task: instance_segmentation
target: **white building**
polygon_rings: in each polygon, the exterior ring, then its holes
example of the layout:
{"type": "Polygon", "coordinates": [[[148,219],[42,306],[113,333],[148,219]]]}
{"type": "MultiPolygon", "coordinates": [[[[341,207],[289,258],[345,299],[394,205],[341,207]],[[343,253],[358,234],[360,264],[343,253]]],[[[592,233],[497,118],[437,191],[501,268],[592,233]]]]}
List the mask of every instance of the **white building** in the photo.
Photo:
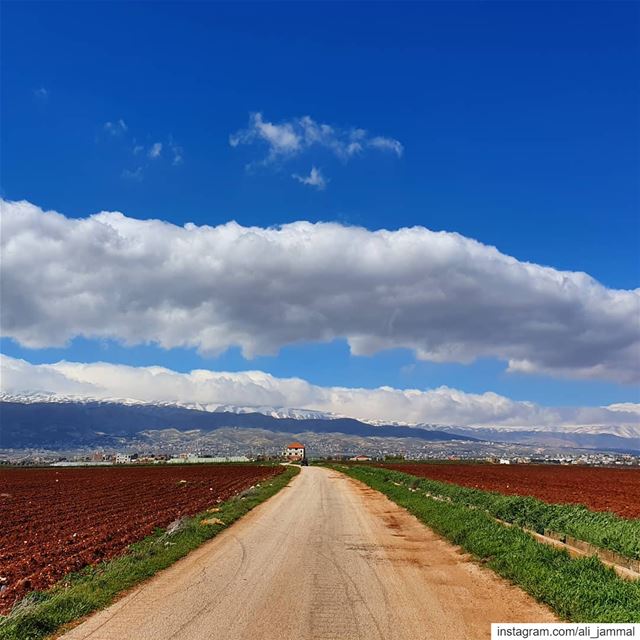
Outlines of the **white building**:
{"type": "Polygon", "coordinates": [[[127,464],[131,463],[131,455],[127,454],[118,453],[115,457],[115,463],[118,464],[127,464]]]}
{"type": "Polygon", "coordinates": [[[289,461],[297,461],[305,459],[305,447],[302,443],[294,442],[287,446],[285,450],[284,455],[289,461]]]}
{"type": "Polygon", "coordinates": [[[250,462],[251,460],[245,456],[235,456],[213,457],[199,457],[194,455],[183,458],[181,457],[168,459],[166,463],[173,464],[183,464],[187,463],[192,464],[231,463],[250,462]]]}

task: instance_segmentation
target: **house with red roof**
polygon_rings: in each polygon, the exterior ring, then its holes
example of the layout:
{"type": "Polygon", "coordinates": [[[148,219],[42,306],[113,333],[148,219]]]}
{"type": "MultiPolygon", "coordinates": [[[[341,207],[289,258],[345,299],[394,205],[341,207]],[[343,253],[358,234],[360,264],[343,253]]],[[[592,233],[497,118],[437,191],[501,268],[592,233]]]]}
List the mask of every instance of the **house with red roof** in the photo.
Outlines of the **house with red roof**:
{"type": "Polygon", "coordinates": [[[306,458],[305,451],[305,445],[298,442],[291,442],[286,448],[284,454],[285,458],[290,461],[300,461],[306,458]]]}

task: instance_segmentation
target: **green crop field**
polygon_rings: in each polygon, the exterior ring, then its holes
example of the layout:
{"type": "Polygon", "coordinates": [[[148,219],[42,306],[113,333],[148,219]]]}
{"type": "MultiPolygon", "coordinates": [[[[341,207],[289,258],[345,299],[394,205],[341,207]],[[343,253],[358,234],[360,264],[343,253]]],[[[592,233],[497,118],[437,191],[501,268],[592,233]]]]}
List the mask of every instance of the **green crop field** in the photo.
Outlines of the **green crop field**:
{"type": "Polygon", "coordinates": [[[435,480],[410,475],[402,472],[387,470],[385,476],[392,481],[411,482],[415,488],[419,487],[421,491],[449,499],[455,503],[484,510],[496,518],[542,533],[548,530],[572,536],[601,548],[610,550],[632,559],[640,559],[640,520],[626,519],[611,513],[592,511],[581,505],[565,504],[550,504],[532,497],[502,494],[497,492],[469,488],[435,480]]]}
{"type": "Polygon", "coordinates": [[[537,530],[547,527],[561,530],[596,544],[637,557],[638,545],[638,521],[627,521],[608,514],[592,514],[582,507],[549,505],[530,498],[506,497],[497,494],[458,487],[376,467],[333,465],[336,470],[341,471],[383,493],[417,517],[436,532],[463,548],[502,576],[510,580],[555,611],[561,618],[575,622],[640,622],[640,581],[624,581],[613,570],[604,566],[596,557],[572,558],[564,551],[541,543],[517,527],[507,527],[495,521],[496,517],[537,530]]]}

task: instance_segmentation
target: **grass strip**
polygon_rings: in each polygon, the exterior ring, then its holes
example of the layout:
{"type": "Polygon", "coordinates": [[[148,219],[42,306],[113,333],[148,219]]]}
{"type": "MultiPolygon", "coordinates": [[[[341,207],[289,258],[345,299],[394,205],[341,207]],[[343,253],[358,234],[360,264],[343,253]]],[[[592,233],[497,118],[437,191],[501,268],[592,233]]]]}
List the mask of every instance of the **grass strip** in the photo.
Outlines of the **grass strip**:
{"type": "Polygon", "coordinates": [[[528,528],[542,534],[547,530],[562,534],[568,535],[601,548],[610,550],[631,559],[640,559],[640,519],[626,519],[612,513],[591,511],[583,505],[567,504],[551,504],[529,496],[505,495],[498,492],[470,488],[387,469],[390,478],[404,482],[408,476],[417,480],[414,486],[437,495],[448,498],[457,503],[482,509],[499,519],[528,528]]]}
{"type": "Polygon", "coordinates": [[[459,503],[435,500],[425,495],[421,484],[416,486],[414,476],[373,467],[330,465],[335,469],[363,482],[372,488],[379,491],[407,510],[439,534],[466,550],[502,576],[519,586],[539,601],[549,606],[563,619],[574,622],[640,622],[640,581],[630,582],[621,580],[612,569],[605,567],[596,557],[572,558],[564,551],[538,542],[518,528],[501,526],[488,513],[459,503]]]}
{"type": "Polygon", "coordinates": [[[283,488],[299,471],[299,467],[287,467],[281,474],[261,483],[252,490],[245,491],[220,504],[216,513],[207,512],[182,520],[173,534],[159,528],[155,533],[132,545],[125,554],[111,560],[67,576],[47,591],[33,592],[27,596],[6,616],[0,616],[0,640],[39,640],[52,634],[65,625],[112,603],[117,595],[169,566],[211,538],[283,488]],[[201,520],[215,517],[225,524],[202,525],[201,520]]]}

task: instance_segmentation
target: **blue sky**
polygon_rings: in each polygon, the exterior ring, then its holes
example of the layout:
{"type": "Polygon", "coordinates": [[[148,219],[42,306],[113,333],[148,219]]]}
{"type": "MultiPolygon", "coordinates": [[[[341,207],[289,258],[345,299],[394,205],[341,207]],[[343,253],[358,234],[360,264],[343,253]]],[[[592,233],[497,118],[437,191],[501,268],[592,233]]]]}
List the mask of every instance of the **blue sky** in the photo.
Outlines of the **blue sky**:
{"type": "MultiPolygon", "coordinates": [[[[640,287],[640,83],[639,4],[630,2],[308,3],[11,3],[3,4],[2,196],[8,200],[25,200],[73,219],[108,209],[137,219],[157,218],[176,224],[218,225],[230,221],[265,227],[297,221],[335,221],[374,230],[418,225],[462,234],[525,262],[588,273],[610,290],[640,287]],[[248,126],[250,114],[258,112],[269,122],[284,124],[306,115],[346,133],[356,128],[402,144],[402,155],[373,149],[348,160],[320,145],[266,164],[267,146],[256,143],[232,147],[228,137],[248,126]],[[316,166],[328,181],[324,190],[300,183],[291,174],[306,175],[316,166]],[[155,143],[163,145],[160,158],[149,157],[155,143]]],[[[139,365],[160,364],[182,372],[197,367],[234,371],[258,368],[278,376],[299,376],[318,385],[428,387],[446,385],[474,393],[489,391],[551,405],[595,405],[638,400],[638,387],[613,380],[505,373],[504,361],[488,356],[469,364],[416,361],[412,349],[396,348],[369,356],[353,356],[343,338],[283,346],[277,354],[246,360],[235,346],[215,357],[182,347],[167,349],[151,344],[124,347],[118,340],[77,338],[64,347],[30,349],[7,337],[1,341],[2,353],[34,362],[99,361],[139,365]]]]}

